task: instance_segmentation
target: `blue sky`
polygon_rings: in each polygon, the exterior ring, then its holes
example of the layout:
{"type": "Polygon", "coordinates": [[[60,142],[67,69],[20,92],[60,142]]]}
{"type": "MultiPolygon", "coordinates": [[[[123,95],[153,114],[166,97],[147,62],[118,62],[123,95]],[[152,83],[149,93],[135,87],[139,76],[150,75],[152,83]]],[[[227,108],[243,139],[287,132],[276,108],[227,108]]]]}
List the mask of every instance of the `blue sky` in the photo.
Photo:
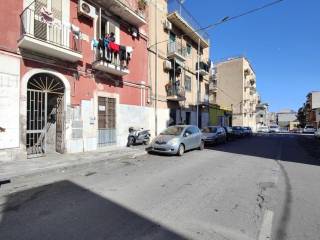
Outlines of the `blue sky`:
{"type": "MultiPolygon", "coordinates": [[[[251,62],[257,76],[257,87],[263,101],[270,104],[271,111],[277,111],[284,108],[290,108],[296,110],[302,105],[308,92],[312,90],[320,90],[320,0],[285,0],[279,4],[236,20],[228,22],[208,31],[211,39],[211,58],[215,61],[220,59],[237,55],[245,55],[251,62]]],[[[192,14],[202,26],[206,26],[221,19],[226,16],[232,16],[273,1],[274,0],[186,0],[184,5],[192,14]]]]}

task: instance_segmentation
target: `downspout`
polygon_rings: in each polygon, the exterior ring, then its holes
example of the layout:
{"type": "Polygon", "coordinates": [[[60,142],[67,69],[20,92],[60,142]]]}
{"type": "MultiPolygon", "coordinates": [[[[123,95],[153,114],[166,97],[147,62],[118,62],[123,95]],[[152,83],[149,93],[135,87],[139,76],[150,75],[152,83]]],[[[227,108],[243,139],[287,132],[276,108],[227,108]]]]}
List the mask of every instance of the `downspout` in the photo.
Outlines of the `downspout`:
{"type": "MultiPolygon", "coordinates": [[[[158,94],[158,44],[155,45],[156,49],[155,64],[155,100],[155,136],[159,135],[158,134],[158,119],[157,112],[158,94]]],[[[157,27],[158,23],[157,18],[157,0],[155,2],[155,41],[157,44],[158,40],[158,36],[157,27]]]]}

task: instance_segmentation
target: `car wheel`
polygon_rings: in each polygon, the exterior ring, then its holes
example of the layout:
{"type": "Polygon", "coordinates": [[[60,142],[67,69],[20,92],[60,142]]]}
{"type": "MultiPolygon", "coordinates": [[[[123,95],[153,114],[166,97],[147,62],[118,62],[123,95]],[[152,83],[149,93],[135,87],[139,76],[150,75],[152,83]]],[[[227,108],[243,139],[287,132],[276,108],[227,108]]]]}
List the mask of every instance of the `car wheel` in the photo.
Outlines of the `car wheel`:
{"type": "Polygon", "coordinates": [[[182,156],[184,154],[185,148],[183,144],[180,144],[179,148],[178,149],[177,155],[180,156],[182,156]]]}
{"type": "Polygon", "coordinates": [[[203,150],[204,148],[204,141],[201,141],[200,145],[198,149],[199,150],[203,150]]]}

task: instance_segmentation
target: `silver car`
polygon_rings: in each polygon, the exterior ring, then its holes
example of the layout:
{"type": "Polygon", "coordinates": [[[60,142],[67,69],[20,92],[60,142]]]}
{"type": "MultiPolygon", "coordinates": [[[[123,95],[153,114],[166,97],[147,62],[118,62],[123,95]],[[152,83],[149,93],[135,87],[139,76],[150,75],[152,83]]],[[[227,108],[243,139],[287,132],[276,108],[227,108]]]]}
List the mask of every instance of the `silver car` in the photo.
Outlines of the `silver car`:
{"type": "Polygon", "coordinates": [[[202,129],[202,133],[204,142],[208,144],[217,143],[226,143],[227,139],[227,135],[225,130],[223,127],[217,126],[209,126],[207,127],[202,129]]]}
{"type": "Polygon", "coordinates": [[[314,136],[318,139],[320,139],[320,128],[318,128],[318,129],[314,134],[314,136]]]}
{"type": "Polygon", "coordinates": [[[186,150],[197,149],[202,150],[204,147],[204,143],[202,140],[202,136],[201,132],[198,127],[190,125],[177,125],[169,127],[162,132],[156,137],[153,140],[146,150],[150,152],[164,153],[169,154],[182,156],[186,150]]]}

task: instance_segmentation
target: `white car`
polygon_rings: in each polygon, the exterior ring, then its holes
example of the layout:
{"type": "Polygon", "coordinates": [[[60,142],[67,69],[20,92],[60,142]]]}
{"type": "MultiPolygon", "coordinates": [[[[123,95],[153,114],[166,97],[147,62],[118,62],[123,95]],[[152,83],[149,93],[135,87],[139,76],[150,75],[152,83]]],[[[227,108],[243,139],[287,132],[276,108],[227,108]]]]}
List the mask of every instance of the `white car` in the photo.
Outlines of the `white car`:
{"type": "Polygon", "coordinates": [[[276,125],[273,125],[269,126],[269,132],[272,133],[279,133],[280,131],[280,127],[276,125]]]}
{"type": "Polygon", "coordinates": [[[315,126],[310,125],[306,125],[303,130],[303,133],[312,134],[314,134],[316,131],[317,130],[313,127],[315,126]]]}
{"type": "Polygon", "coordinates": [[[259,127],[257,131],[261,133],[269,133],[269,127],[267,126],[262,126],[260,127],[259,127]]]}
{"type": "Polygon", "coordinates": [[[318,128],[318,129],[314,134],[317,139],[320,139],[320,128],[318,128]]]}

